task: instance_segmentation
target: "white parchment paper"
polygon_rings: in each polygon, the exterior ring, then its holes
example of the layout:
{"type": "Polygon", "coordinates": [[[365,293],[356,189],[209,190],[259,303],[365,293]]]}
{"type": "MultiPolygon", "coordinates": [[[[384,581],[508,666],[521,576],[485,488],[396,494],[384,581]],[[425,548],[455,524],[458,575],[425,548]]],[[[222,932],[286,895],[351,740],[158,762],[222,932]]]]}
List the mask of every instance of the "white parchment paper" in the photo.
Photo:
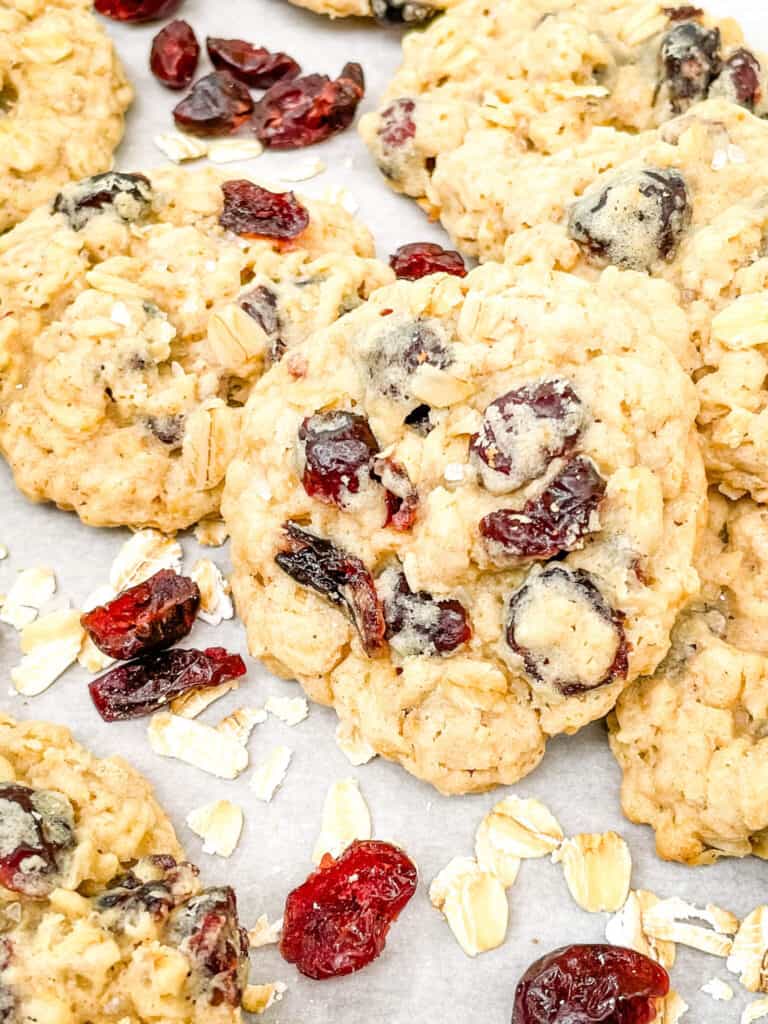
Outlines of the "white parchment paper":
{"type": "MultiPolygon", "coordinates": [[[[426,891],[433,876],[455,855],[472,853],[475,828],[486,811],[506,792],[448,800],[380,758],[361,768],[353,769],[334,743],[335,714],[314,706],[307,721],[291,729],[273,718],[256,729],[250,741],[251,764],[258,764],[279,743],[293,748],[294,758],[285,782],[270,805],[255,800],[248,786],[248,773],[236,782],[222,782],[150,751],[144,721],[106,726],[91,707],[86,688],[88,676],[76,667],[40,697],[26,702],[12,692],[7,670],[19,660],[18,636],[11,628],[0,623],[0,707],[18,716],[63,722],[98,755],[124,754],[154,783],[191,858],[200,864],[207,880],[237,885],[243,920],[250,926],[261,912],[278,918],[287,892],[308,875],[324,795],[333,780],[356,776],[372,811],[375,837],[401,843],[420,867],[420,890],[391,932],[384,955],[362,974],[321,984],[303,978],[271,947],[253,952],[253,981],[286,981],[289,992],[263,1019],[278,1024],[508,1024],[516,981],[531,961],[563,943],[602,940],[606,916],[580,912],[568,895],[560,868],[545,861],[526,862],[510,894],[511,914],[508,940],[500,949],[471,961],[461,952],[441,916],[430,906],[426,891]],[[184,824],[188,811],[223,796],[240,803],[245,812],[245,831],[236,853],[227,861],[201,854],[201,842],[184,824]]],[[[598,723],[574,737],[554,740],[542,765],[513,791],[544,800],[568,833],[615,829],[627,837],[634,859],[633,885],[700,903],[715,902],[743,915],[767,898],[768,865],[756,860],[724,861],[714,867],[693,869],[662,863],[655,857],[651,830],[632,826],[622,818],[619,802],[620,773],[608,749],[603,726],[598,723]]],[[[199,36],[239,37],[292,54],[306,70],[336,74],[348,59],[363,64],[369,89],[364,107],[371,108],[400,61],[399,31],[363,22],[331,22],[296,9],[283,0],[187,0],[180,14],[192,23],[199,36]]],[[[0,592],[7,592],[18,569],[44,564],[56,569],[58,598],[68,597],[75,606],[107,576],[109,565],[129,532],[87,529],[73,515],[28,503],[15,493],[7,467],[0,465],[0,540],[11,556],[0,564],[0,592]]],[[[359,215],[375,233],[382,257],[406,241],[446,239],[411,202],[393,195],[381,180],[353,129],[325,144],[295,153],[267,154],[247,165],[248,171],[274,178],[308,157],[320,157],[329,169],[320,177],[293,187],[316,195],[335,183],[349,188],[359,203],[359,215]]],[[[177,98],[154,81],[147,68],[149,45],[158,27],[108,25],[138,92],[117,166],[134,171],[165,162],[152,137],[173,129],[170,112],[177,98]]],[[[736,1023],[746,998],[721,960],[680,948],[672,983],[691,1005],[687,1024],[736,1023]],[[714,975],[730,980],[738,992],[736,1001],[717,1004],[698,989],[714,975]]],[[[276,680],[251,658],[246,684],[202,715],[211,724],[244,703],[261,705],[271,694],[299,694],[299,687],[276,680]]],[[[762,1],[712,0],[710,9],[741,18],[755,44],[768,50],[768,31],[762,1]]],[[[235,620],[215,628],[198,623],[187,643],[191,646],[223,645],[246,654],[244,631],[235,620]]],[[[228,569],[228,549],[199,549],[191,536],[184,537],[187,566],[203,554],[228,569]]]]}

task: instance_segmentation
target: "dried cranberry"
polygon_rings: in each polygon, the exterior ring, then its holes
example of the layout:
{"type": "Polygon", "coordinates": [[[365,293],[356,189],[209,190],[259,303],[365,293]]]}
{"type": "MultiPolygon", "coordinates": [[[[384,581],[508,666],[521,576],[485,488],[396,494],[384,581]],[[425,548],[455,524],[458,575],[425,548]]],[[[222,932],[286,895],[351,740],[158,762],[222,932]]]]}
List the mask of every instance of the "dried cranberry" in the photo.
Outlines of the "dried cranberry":
{"type": "Polygon", "coordinates": [[[432,656],[449,654],[472,638],[466,610],[457,599],[437,599],[425,591],[412,592],[403,572],[397,568],[389,568],[377,578],[377,589],[382,600],[387,630],[386,635],[393,649],[402,656],[432,656]]]}
{"type": "Polygon", "coordinates": [[[161,82],[173,89],[181,89],[187,87],[192,81],[199,59],[200,47],[192,27],[185,20],[175,20],[164,27],[153,39],[150,57],[150,69],[161,82]]]}
{"type": "Polygon", "coordinates": [[[721,73],[712,84],[709,96],[722,96],[753,111],[762,99],[761,65],[755,56],[745,48],[739,48],[730,55],[723,65],[721,73]]]}
{"type": "Polygon", "coordinates": [[[404,419],[404,424],[409,427],[422,436],[427,436],[433,428],[430,416],[431,410],[429,406],[425,404],[420,404],[413,409],[404,419]]]}
{"type": "Polygon", "coordinates": [[[385,489],[386,515],[384,526],[392,528],[399,532],[408,532],[412,529],[416,519],[419,503],[419,497],[404,467],[389,457],[375,459],[373,465],[373,475],[385,489]]]}
{"type": "Polygon", "coordinates": [[[571,384],[563,378],[549,378],[520,386],[490,403],[485,411],[481,428],[471,439],[470,456],[486,489],[498,494],[513,491],[544,473],[553,459],[568,454],[573,449],[585,425],[585,410],[571,384]]]}
{"type": "Polygon", "coordinates": [[[282,327],[278,305],[278,298],[274,291],[265,285],[258,285],[240,296],[238,304],[249,316],[257,322],[267,336],[273,361],[280,360],[286,349],[286,345],[281,333],[282,327]]]}
{"type": "Polygon", "coordinates": [[[409,243],[398,248],[389,261],[398,279],[415,280],[434,273],[445,273],[464,278],[468,272],[463,259],[458,252],[445,249],[441,246],[433,243],[409,243]]]}
{"type": "Polygon", "coordinates": [[[293,239],[303,232],[309,224],[309,214],[305,207],[297,200],[292,192],[274,193],[244,179],[225,182],[222,186],[224,204],[220,219],[221,226],[245,238],[266,237],[277,239],[293,239]]]}
{"type": "Polygon", "coordinates": [[[182,445],[185,428],[185,417],[179,414],[174,415],[148,416],[145,421],[146,427],[157,439],[171,450],[179,449],[182,445]]]}
{"type": "Polygon", "coordinates": [[[703,16],[704,12],[703,9],[689,5],[675,7],[666,7],[662,9],[671,21],[684,21],[703,16]]]}
{"type": "Polygon", "coordinates": [[[424,363],[440,369],[445,369],[451,365],[452,355],[440,322],[418,318],[413,320],[408,319],[395,322],[385,321],[381,331],[373,339],[367,353],[368,369],[371,380],[380,393],[392,399],[407,400],[410,395],[410,378],[424,363]]]}
{"type": "Polygon", "coordinates": [[[694,21],[682,21],[670,29],[664,36],[661,43],[660,56],[663,72],[663,83],[666,87],[673,113],[682,113],[693,103],[706,97],[710,84],[720,71],[720,58],[721,36],[718,28],[708,29],[694,21]]]}
{"type": "Polygon", "coordinates": [[[326,76],[315,74],[277,83],[269,89],[255,107],[253,122],[257,136],[264,145],[278,149],[289,149],[307,146],[323,140],[347,128],[352,122],[358,105],[364,94],[364,79],[360,64],[347,63],[338,79],[332,80],[326,76]]]}
{"type": "Polygon", "coordinates": [[[216,71],[198,80],[190,92],[173,110],[173,116],[179,128],[188,133],[201,136],[218,136],[232,133],[246,121],[253,110],[253,100],[247,87],[226,71],[216,71]]]}
{"type": "Polygon", "coordinates": [[[383,951],[389,929],[414,894],[417,883],[417,868],[402,850],[384,841],[354,841],[335,861],[329,858],[296,889],[290,893],[286,901],[280,950],[286,960],[296,965],[302,974],[317,980],[350,974],[368,965],[383,951]]]}
{"type": "Polygon", "coordinates": [[[60,793],[34,789],[16,783],[1,783],[0,788],[0,885],[31,898],[43,898],[55,887],[67,854],[75,845],[74,812],[68,799],[60,793]]]}
{"type": "Polygon", "coordinates": [[[253,88],[266,89],[281,81],[295,78],[301,71],[300,65],[287,54],[280,52],[272,53],[264,48],[257,48],[244,40],[208,37],[206,42],[208,54],[215,68],[228,71],[242,82],[253,88]]]}
{"type": "Polygon", "coordinates": [[[117,172],[108,172],[87,178],[66,188],[54,198],[53,212],[65,214],[73,231],[80,231],[93,217],[109,211],[125,222],[134,222],[144,218],[151,206],[153,194],[150,181],[143,174],[125,174],[117,172]]]}
{"type": "Polygon", "coordinates": [[[196,986],[206,992],[211,1006],[239,1007],[249,971],[249,944],[246,931],[240,926],[235,892],[231,887],[209,888],[192,897],[173,911],[166,926],[164,940],[178,947],[192,962],[194,971],[198,977],[196,986]]]}
{"type": "Polygon", "coordinates": [[[170,16],[179,8],[183,0],[94,0],[95,10],[101,14],[119,21],[142,22],[161,19],[170,16]]]}
{"type": "Polygon", "coordinates": [[[370,657],[380,653],[385,644],[385,621],[372,576],[361,560],[338,548],[329,541],[303,530],[290,520],[283,527],[286,537],[286,547],[275,556],[276,564],[297,582],[316,591],[332,603],[345,609],[356,624],[365,651],[370,657]]]}
{"type": "Polygon", "coordinates": [[[157,921],[167,920],[172,910],[196,892],[199,872],[195,866],[187,862],[178,863],[169,855],[151,855],[140,860],[128,871],[113,878],[105,890],[94,898],[94,907],[99,913],[107,915],[107,926],[116,930],[124,930],[126,918],[139,913],[147,913],[157,921]]]}
{"type": "Polygon", "coordinates": [[[150,654],[117,667],[90,683],[89,689],[92,700],[102,718],[108,722],[137,718],[154,712],[185,692],[194,689],[214,687],[245,674],[246,667],[240,655],[228,653],[224,648],[214,647],[203,650],[176,649],[150,654]]]}
{"type": "Polygon", "coordinates": [[[600,527],[595,515],[605,494],[606,484],[591,460],[578,456],[567,464],[550,482],[541,494],[527,502],[521,511],[502,509],[487,515],[480,521],[480,531],[487,543],[494,561],[502,565],[511,561],[548,559],[562,552],[572,551],[581,545],[585,535],[600,527]]]}
{"type": "Polygon", "coordinates": [[[418,0],[371,0],[371,7],[374,17],[383,22],[394,23],[417,24],[425,22],[436,15],[439,9],[430,3],[418,2],[418,0]]]}
{"type": "Polygon", "coordinates": [[[529,967],[517,986],[511,1024],[650,1024],[658,1018],[655,1000],[665,997],[669,991],[669,976],[663,967],[646,956],[626,948],[601,944],[565,946],[541,958],[529,967]]]}
{"type": "Polygon", "coordinates": [[[588,192],[571,206],[568,224],[568,235],[578,243],[592,260],[601,265],[607,263],[629,270],[650,271],[658,260],[672,261],[691,218],[691,201],[686,181],[680,172],[671,168],[648,168],[620,172],[588,192]]]}
{"type": "Polygon", "coordinates": [[[322,502],[344,508],[349,508],[351,497],[364,491],[371,479],[371,461],[380,449],[365,416],[342,410],[322,412],[303,419],[298,432],[300,457],[303,465],[303,485],[308,495],[322,502]]]}
{"type": "Polygon", "coordinates": [[[509,603],[506,627],[506,639],[511,649],[522,658],[526,672],[531,679],[556,689],[564,696],[576,695],[627,676],[629,649],[623,625],[624,614],[611,608],[589,575],[584,570],[572,570],[564,565],[552,564],[540,572],[534,572],[513,595],[509,603]]]}
{"type": "Polygon", "coordinates": [[[200,590],[195,582],[170,570],[161,570],[145,581],[124,592],[104,606],[97,607],[82,616],[81,623],[98,649],[115,659],[126,660],[170,647],[189,633],[192,628],[200,603],[200,590]]]}
{"type": "Polygon", "coordinates": [[[377,133],[384,148],[401,149],[406,143],[415,138],[416,126],[413,116],[415,109],[415,100],[406,97],[396,99],[381,112],[377,133]]]}

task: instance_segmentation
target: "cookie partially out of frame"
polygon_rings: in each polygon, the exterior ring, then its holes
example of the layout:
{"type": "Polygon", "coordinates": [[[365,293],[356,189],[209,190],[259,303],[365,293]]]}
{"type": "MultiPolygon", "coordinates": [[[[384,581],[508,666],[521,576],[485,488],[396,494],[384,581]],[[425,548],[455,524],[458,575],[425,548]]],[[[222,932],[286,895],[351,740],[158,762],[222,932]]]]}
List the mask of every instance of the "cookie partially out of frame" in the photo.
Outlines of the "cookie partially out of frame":
{"type": "Polygon", "coordinates": [[[400,23],[410,26],[422,24],[455,4],[458,0],[290,0],[295,4],[318,14],[325,15],[333,19],[344,17],[373,17],[383,23],[400,23]]]}

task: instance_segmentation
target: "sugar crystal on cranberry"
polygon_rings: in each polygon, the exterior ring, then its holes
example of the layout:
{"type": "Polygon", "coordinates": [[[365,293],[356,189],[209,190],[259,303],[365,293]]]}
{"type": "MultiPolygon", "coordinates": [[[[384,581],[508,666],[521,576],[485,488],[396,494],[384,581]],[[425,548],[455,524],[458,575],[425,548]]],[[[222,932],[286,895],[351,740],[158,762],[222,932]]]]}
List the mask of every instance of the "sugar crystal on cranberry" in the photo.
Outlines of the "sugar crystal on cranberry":
{"type": "Polygon", "coordinates": [[[151,183],[144,175],[107,172],[86,179],[66,187],[54,199],[52,212],[65,214],[74,232],[82,230],[93,217],[108,212],[127,223],[140,221],[150,211],[153,195],[151,183]]]}
{"type": "Polygon", "coordinates": [[[385,570],[376,580],[377,590],[381,598],[387,627],[386,636],[393,650],[402,657],[447,655],[469,641],[471,634],[467,611],[457,599],[438,599],[425,591],[412,591],[401,568],[393,566],[385,570]]]}

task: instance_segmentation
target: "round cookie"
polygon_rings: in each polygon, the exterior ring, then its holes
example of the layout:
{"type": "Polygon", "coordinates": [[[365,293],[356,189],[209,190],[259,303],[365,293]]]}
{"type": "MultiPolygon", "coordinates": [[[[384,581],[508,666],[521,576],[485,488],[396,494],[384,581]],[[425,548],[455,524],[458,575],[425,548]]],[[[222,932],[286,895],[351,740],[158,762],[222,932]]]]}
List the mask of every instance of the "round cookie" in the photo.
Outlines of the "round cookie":
{"type": "Polygon", "coordinates": [[[325,15],[333,19],[343,17],[373,17],[383,23],[403,23],[410,26],[426,22],[442,11],[454,5],[458,0],[290,0],[295,4],[318,14],[325,15]]]}
{"type": "Polygon", "coordinates": [[[609,721],[611,747],[623,771],[622,806],[630,820],[654,827],[659,856],[692,864],[711,863],[721,856],[768,855],[768,815],[764,795],[768,763],[768,646],[766,584],[768,580],[768,515],[748,499],[734,503],[714,493],[711,502],[709,528],[698,560],[703,584],[702,595],[679,619],[670,653],[654,675],[636,682],[623,693],[609,721]]]}
{"type": "Polygon", "coordinates": [[[150,785],[121,758],[98,760],[76,743],[65,728],[38,722],[16,723],[0,716],[0,911],[4,951],[0,968],[0,1014],[3,1020],[65,1021],[69,1024],[174,1021],[185,1024],[237,1024],[248,975],[248,937],[238,923],[235,893],[227,887],[202,889],[195,866],[181,861],[182,852],[172,827],[153,797],[150,785]]]}
{"type": "Polygon", "coordinates": [[[0,445],[24,494],[35,500],[51,500],[94,525],[154,526],[166,532],[182,528],[217,510],[226,466],[237,443],[242,406],[263,368],[310,332],[359,304],[372,288],[393,278],[391,270],[374,259],[371,234],[338,205],[307,200],[308,225],[295,239],[242,238],[221,227],[225,175],[212,169],[191,173],[164,168],[146,176],[108,174],[65,188],[51,207],[40,208],[0,240],[0,445]]]}
{"type": "Polygon", "coordinates": [[[522,225],[533,225],[545,212],[549,194],[617,163],[633,150],[636,133],[654,128],[708,96],[735,99],[741,87],[744,103],[761,114],[766,107],[765,74],[754,54],[745,50],[739,28],[730,18],[717,22],[689,7],[672,8],[636,0],[505,0],[491,5],[478,0],[464,0],[424,31],[404,39],[404,62],[376,111],[362,118],[359,129],[387,180],[397,190],[415,198],[433,218],[438,216],[460,249],[482,259],[500,259],[507,235],[522,225]],[[572,147],[586,147],[580,176],[571,167],[572,147]],[[748,95],[744,81],[752,72],[757,80],[748,95]]]}
{"type": "Polygon", "coordinates": [[[595,286],[571,276],[521,273],[490,263],[462,279],[440,275],[379,290],[361,307],[295,350],[258,383],[246,408],[241,448],[230,466],[222,509],[232,534],[235,594],[253,654],[281,675],[298,678],[312,699],[329,704],[379,752],[448,793],[478,791],[520,779],[541,760],[547,736],[576,730],[610,710],[627,681],[651,670],[664,657],[676,613],[699,585],[691,560],[704,498],[703,472],[693,429],[696,407],[694,388],[669,350],[687,337],[685,321],[666,283],[609,270],[595,286]]]}
{"type": "Polygon", "coordinates": [[[123,133],[123,116],[134,97],[111,41],[93,16],[89,0],[0,0],[0,234],[52,196],[66,182],[109,169],[123,133]]]}

